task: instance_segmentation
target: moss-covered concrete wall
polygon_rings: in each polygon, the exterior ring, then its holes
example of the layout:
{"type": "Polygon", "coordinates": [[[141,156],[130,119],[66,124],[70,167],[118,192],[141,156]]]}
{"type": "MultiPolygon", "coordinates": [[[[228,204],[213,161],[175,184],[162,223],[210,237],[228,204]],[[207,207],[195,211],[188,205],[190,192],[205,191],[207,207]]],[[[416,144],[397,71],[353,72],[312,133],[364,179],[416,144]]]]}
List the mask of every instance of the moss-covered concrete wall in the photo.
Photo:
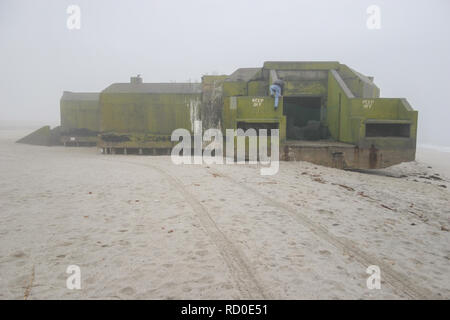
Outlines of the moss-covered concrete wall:
{"type": "MultiPolygon", "coordinates": [[[[345,89],[332,72],[329,72],[328,79],[327,113],[327,119],[328,129],[330,133],[332,138],[337,141],[346,141],[344,139],[349,136],[346,127],[350,124],[347,118],[348,112],[348,108],[349,92],[345,92],[345,89]]],[[[350,96],[352,96],[351,92],[350,96]]]]}
{"type": "Polygon", "coordinates": [[[285,84],[284,91],[283,95],[288,96],[294,96],[298,95],[307,96],[327,96],[327,87],[326,82],[320,81],[286,81],[285,84]]]}
{"type": "Polygon", "coordinates": [[[372,78],[363,75],[353,70],[344,64],[340,64],[340,65],[337,71],[347,86],[351,91],[355,97],[364,98],[380,98],[380,91],[378,87],[373,83],[372,78]]]}
{"type": "Polygon", "coordinates": [[[200,119],[201,94],[176,94],[136,93],[126,93],[102,92],[100,97],[101,117],[101,132],[130,133],[145,133],[171,135],[172,131],[179,128],[183,128],[192,131],[194,121],[200,119]]]}
{"type": "Polygon", "coordinates": [[[249,81],[247,87],[249,97],[250,96],[265,96],[269,94],[269,82],[267,81],[261,80],[258,80],[254,81],[249,81]]]}
{"type": "Polygon", "coordinates": [[[277,109],[274,108],[274,98],[266,96],[245,96],[241,97],[228,97],[224,99],[223,118],[223,134],[226,134],[225,129],[237,129],[237,124],[240,122],[253,123],[277,123],[280,131],[280,141],[285,141],[286,137],[286,118],[283,114],[283,103],[282,98],[277,109]]]}
{"type": "Polygon", "coordinates": [[[60,112],[62,132],[66,132],[75,129],[86,129],[90,131],[97,132],[100,130],[100,113],[99,104],[98,100],[94,101],[90,100],[67,100],[61,99],[60,104],[60,112]]]}
{"type": "Polygon", "coordinates": [[[233,82],[229,81],[231,82],[224,82],[223,87],[223,95],[224,97],[235,96],[244,96],[248,95],[247,86],[247,82],[243,81],[237,81],[233,82]]]}
{"type": "Polygon", "coordinates": [[[328,85],[328,94],[327,107],[328,111],[327,118],[328,127],[332,137],[338,141],[365,146],[375,144],[380,147],[403,148],[415,148],[415,144],[417,132],[417,111],[413,111],[405,99],[393,98],[358,98],[354,96],[337,72],[330,71],[328,85]],[[393,137],[385,138],[366,138],[366,123],[370,121],[382,123],[405,123],[410,124],[410,134],[409,138],[397,138],[393,137]]]}

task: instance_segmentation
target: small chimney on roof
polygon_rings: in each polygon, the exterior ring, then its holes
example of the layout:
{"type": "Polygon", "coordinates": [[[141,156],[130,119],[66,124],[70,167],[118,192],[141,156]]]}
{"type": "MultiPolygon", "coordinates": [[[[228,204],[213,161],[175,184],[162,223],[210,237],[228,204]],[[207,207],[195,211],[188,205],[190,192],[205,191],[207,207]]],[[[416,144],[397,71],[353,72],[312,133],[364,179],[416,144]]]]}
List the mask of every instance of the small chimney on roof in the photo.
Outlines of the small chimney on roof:
{"type": "Polygon", "coordinates": [[[143,79],[142,79],[140,74],[139,74],[135,77],[131,77],[130,79],[130,83],[133,84],[141,84],[143,83],[143,79]]]}

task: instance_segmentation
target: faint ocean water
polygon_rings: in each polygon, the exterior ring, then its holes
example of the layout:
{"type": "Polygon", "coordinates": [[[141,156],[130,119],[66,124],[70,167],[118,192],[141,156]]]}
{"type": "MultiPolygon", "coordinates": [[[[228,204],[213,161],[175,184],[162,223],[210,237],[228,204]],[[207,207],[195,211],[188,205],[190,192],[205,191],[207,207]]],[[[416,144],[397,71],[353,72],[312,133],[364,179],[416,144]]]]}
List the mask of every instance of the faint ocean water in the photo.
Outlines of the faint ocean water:
{"type": "Polygon", "coordinates": [[[448,146],[444,146],[428,144],[419,144],[418,147],[423,148],[429,149],[442,152],[449,152],[450,154],[450,147],[448,146]]]}

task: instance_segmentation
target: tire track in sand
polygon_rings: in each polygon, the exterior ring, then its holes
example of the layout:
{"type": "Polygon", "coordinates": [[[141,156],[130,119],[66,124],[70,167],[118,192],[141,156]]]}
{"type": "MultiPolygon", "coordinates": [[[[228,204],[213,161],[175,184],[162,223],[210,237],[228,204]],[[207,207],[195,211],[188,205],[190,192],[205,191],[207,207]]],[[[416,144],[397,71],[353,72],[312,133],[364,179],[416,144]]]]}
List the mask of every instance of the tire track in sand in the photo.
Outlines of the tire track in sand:
{"type": "Polygon", "coordinates": [[[223,173],[209,167],[205,169],[211,174],[217,177],[222,177],[237,185],[244,190],[252,193],[261,198],[266,205],[279,209],[287,213],[309,229],[317,236],[322,239],[331,244],[346,255],[353,257],[356,261],[364,266],[364,269],[371,265],[377,265],[380,267],[382,280],[389,284],[393,289],[401,292],[413,299],[443,299],[435,295],[428,289],[421,287],[414,283],[402,274],[392,269],[390,266],[379,259],[361,250],[350,240],[340,237],[334,235],[321,225],[314,222],[304,214],[292,208],[288,205],[270,197],[270,196],[246,185],[223,173]]]}
{"type": "MultiPolygon", "coordinates": [[[[256,277],[256,272],[240,250],[236,248],[220,229],[210,215],[206,209],[183,184],[181,181],[156,165],[125,161],[116,161],[119,162],[149,168],[154,170],[161,174],[185,199],[191,207],[206,233],[213,241],[219,252],[225,261],[229,269],[234,280],[235,285],[239,291],[243,299],[270,299],[272,298],[266,289],[260,283],[256,277]]],[[[110,160],[102,159],[108,161],[110,160]]]]}

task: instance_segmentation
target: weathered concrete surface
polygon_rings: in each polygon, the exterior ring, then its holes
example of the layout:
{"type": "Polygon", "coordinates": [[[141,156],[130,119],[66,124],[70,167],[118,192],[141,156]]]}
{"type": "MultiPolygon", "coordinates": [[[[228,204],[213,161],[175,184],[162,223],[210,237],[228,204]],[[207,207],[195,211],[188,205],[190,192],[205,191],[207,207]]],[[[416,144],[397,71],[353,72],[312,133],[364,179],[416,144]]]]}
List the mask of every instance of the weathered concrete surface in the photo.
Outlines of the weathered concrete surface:
{"type": "Polygon", "coordinates": [[[99,93],[95,93],[73,92],[65,91],[60,101],[60,113],[62,132],[67,135],[78,136],[86,136],[85,132],[91,132],[95,133],[99,131],[100,125],[99,93]]]}
{"type": "Polygon", "coordinates": [[[65,146],[96,146],[97,136],[100,130],[100,118],[99,93],[72,92],[66,91],[62,95],[60,102],[61,132],[60,142],[65,146]]]}
{"type": "Polygon", "coordinates": [[[223,84],[224,80],[229,76],[226,75],[220,75],[216,76],[202,76],[202,101],[200,118],[202,121],[202,125],[204,130],[211,128],[221,129],[222,120],[223,98],[223,84]]]}
{"type": "Polygon", "coordinates": [[[50,126],[44,126],[24,137],[15,142],[20,143],[35,145],[50,146],[51,144],[51,131],[50,126]]]}
{"type": "Polygon", "coordinates": [[[100,93],[101,132],[98,144],[99,148],[161,148],[165,149],[173,145],[170,141],[170,136],[175,129],[186,129],[192,133],[195,121],[200,119],[201,99],[201,83],[143,83],[139,84],[119,83],[110,86],[100,93]]]}
{"type": "Polygon", "coordinates": [[[392,149],[386,148],[378,149],[374,147],[362,148],[355,145],[337,142],[327,141],[303,141],[297,142],[287,141],[280,150],[280,159],[287,161],[306,161],[316,164],[339,169],[377,169],[389,167],[401,163],[415,160],[415,148],[403,149],[400,153],[398,149],[392,149]]]}
{"type": "Polygon", "coordinates": [[[20,139],[15,142],[20,143],[34,145],[48,146],[57,145],[61,145],[60,136],[61,138],[61,128],[62,127],[58,126],[52,129],[48,126],[43,126],[35,131],[20,139]]]}

